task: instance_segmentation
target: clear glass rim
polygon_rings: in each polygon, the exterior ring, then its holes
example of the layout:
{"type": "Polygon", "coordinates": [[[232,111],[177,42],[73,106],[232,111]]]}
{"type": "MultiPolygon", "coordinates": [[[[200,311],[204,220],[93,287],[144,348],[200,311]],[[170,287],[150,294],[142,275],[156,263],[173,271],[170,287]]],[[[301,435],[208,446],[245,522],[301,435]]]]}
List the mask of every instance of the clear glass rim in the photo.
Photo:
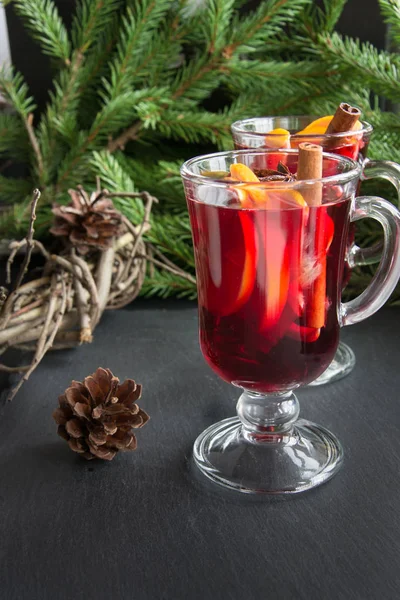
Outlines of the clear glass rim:
{"type": "MultiPolygon", "coordinates": [[[[268,135],[272,137],[276,136],[278,137],[283,134],[271,134],[268,132],[263,132],[251,131],[244,129],[243,124],[266,119],[277,119],[281,118],[292,119],[300,119],[305,118],[313,120],[321,118],[317,116],[307,115],[273,115],[275,116],[254,117],[235,121],[231,126],[232,133],[236,133],[244,135],[253,136],[257,138],[268,135]]],[[[319,134],[299,134],[297,133],[291,134],[291,137],[297,138],[320,139],[324,137],[337,138],[347,137],[351,135],[368,133],[372,133],[373,129],[372,125],[365,121],[361,120],[362,128],[358,130],[351,130],[337,133],[319,134]]]]}
{"type": "MultiPolygon", "coordinates": [[[[268,154],[291,154],[298,155],[298,149],[282,149],[278,150],[274,149],[245,149],[239,150],[225,151],[194,157],[185,162],[180,169],[180,173],[182,178],[191,182],[202,183],[218,187],[225,188],[240,187],[244,185],[244,182],[224,181],[196,173],[192,169],[193,165],[206,160],[222,157],[258,156],[268,154]]],[[[335,160],[335,162],[344,164],[349,168],[345,172],[316,179],[298,180],[290,182],[283,181],[263,182],[252,182],[251,185],[266,189],[274,190],[281,189],[296,189],[300,188],[305,184],[313,184],[319,182],[325,184],[344,184],[360,176],[361,168],[359,164],[350,158],[331,153],[323,152],[323,157],[335,160]]]]}

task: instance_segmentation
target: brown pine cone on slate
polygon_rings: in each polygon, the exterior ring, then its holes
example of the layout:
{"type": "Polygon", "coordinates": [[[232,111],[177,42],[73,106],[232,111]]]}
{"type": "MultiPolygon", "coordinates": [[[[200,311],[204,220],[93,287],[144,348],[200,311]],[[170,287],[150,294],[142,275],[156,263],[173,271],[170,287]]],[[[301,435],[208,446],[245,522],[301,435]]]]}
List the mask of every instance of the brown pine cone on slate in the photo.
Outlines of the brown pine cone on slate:
{"type": "Polygon", "coordinates": [[[59,398],[59,407],[53,412],[53,417],[58,425],[58,434],[66,440],[73,451],[78,453],[88,460],[95,458],[106,460],[112,460],[118,451],[135,450],[137,445],[136,438],[132,430],[143,427],[150,417],[135,403],[141,397],[141,386],[136,384],[134,380],[128,379],[121,384],[109,369],[98,368],[95,373],[85,378],[83,382],[74,381],[59,398]]]}
{"type": "Polygon", "coordinates": [[[111,199],[103,198],[98,193],[94,193],[90,196],[80,187],[76,190],[69,190],[72,202],[65,206],[53,205],[52,211],[55,217],[54,224],[50,230],[53,235],[68,238],[69,242],[82,254],[86,254],[91,249],[105,250],[111,246],[114,238],[120,234],[122,219],[122,215],[115,209],[111,199]]]}

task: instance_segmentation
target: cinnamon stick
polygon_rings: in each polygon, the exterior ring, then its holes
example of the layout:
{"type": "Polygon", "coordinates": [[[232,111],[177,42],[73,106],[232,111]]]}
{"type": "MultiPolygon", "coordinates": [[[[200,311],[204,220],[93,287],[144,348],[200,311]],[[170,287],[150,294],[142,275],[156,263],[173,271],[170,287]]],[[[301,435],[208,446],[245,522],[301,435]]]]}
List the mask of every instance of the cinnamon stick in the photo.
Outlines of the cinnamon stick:
{"type": "Polygon", "coordinates": [[[361,111],[356,107],[354,107],[347,103],[342,102],[337,109],[334,116],[329,125],[326,131],[326,134],[332,134],[344,132],[351,131],[359,119],[361,115],[361,111]]]}
{"type": "MultiPolygon", "coordinates": [[[[299,152],[297,176],[297,180],[308,180],[321,179],[322,175],[322,147],[318,145],[307,142],[299,143],[299,152]]],[[[305,200],[309,206],[316,206],[321,204],[322,200],[322,186],[321,182],[316,182],[303,187],[302,192],[301,192],[305,200]]]]}
{"type": "MultiPolygon", "coordinates": [[[[321,209],[316,208],[322,204],[322,182],[318,181],[304,186],[301,192],[308,205],[315,208],[310,213],[307,227],[310,235],[309,255],[312,261],[305,260],[317,274],[310,285],[310,291],[306,293],[306,304],[307,326],[316,329],[315,340],[319,337],[319,329],[325,325],[326,289],[326,253],[323,247],[324,241],[324,215],[321,209]]],[[[306,180],[321,179],[323,162],[322,147],[315,144],[304,142],[299,145],[299,152],[297,180],[306,180]]]]}

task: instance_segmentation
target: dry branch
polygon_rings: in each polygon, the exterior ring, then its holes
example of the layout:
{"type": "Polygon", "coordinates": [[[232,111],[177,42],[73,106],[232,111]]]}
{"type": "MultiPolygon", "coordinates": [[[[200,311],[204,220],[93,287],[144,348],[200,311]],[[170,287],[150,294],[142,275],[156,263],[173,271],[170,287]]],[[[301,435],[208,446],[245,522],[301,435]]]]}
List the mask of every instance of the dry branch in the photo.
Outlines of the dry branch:
{"type": "MultiPolygon", "coordinates": [[[[113,233],[108,247],[91,248],[86,254],[79,254],[80,246],[68,238],[65,251],[61,254],[50,253],[41,243],[34,239],[34,225],[40,192],[35,189],[31,205],[30,221],[27,235],[23,240],[11,242],[9,247],[10,253],[6,268],[8,281],[11,281],[11,267],[19,250],[25,249],[25,255],[11,293],[6,298],[6,290],[0,288],[0,355],[9,348],[35,351],[30,365],[14,366],[0,365],[0,371],[11,373],[25,372],[10,394],[9,399],[14,398],[22,385],[35,370],[48,350],[70,348],[92,341],[94,331],[105,309],[120,308],[131,302],[139,293],[144,280],[148,261],[181,277],[195,281],[192,277],[175,265],[159,251],[144,241],[143,237],[151,227],[150,216],[153,204],[159,201],[146,192],[119,192],[111,193],[100,189],[100,181],[97,181],[97,192],[89,197],[80,185],[72,195],[76,202],[85,206],[86,213],[94,207],[97,214],[105,209],[103,223],[107,224],[107,216],[110,212],[109,200],[116,197],[142,198],[144,205],[143,221],[136,227],[111,206],[113,218],[120,218],[118,233],[113,233]],[[45,259],[42,276],[23,284],[23,280],[28,268],[33,250],[38,251],[45,259]]],[[[69,207],[69,214],[79,214],[79,208],[69,207]]]]}
{"type": "Polygon", "coordinates": [[[19,288],[26,273],[27,272],[31,257],[34,244],[33,240],[34,232],[34,223],[36,219],[36,207],[41,195],[39,190],[35,189],[33,193],[33,198],[31,204],[30,222],[29,224],[28,233],[26,237],[26,253],[16,280],[14,290],[19,288]]]}

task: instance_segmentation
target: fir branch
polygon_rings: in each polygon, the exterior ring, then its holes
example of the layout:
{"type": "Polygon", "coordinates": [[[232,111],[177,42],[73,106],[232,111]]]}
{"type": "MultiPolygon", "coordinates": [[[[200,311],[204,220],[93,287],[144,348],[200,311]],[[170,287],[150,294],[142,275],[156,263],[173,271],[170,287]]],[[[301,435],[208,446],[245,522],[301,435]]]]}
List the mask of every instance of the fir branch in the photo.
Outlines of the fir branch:
{"type": "Polygon", "coordinates": [[[227,87],[235,92],[250,92],[256,90],[265,89],[265,93],[273,98],[276,93],[276,86],[279,86],[279,97],[281,98],[287,88],[289,95],[304,94],[308,89],[311,93],[313,86],[326,84],[326,78],[338,74],[336,69],[327,70],[325,66],[315,61],[301,61],[297,62],[285,61],[239,60],[235,58],[221,68],[224,75],[223,81],[227,87]]]}
{"type": "Polygon", "coordinates": [[[152,227],[146,236],[147,239],[179,265],[186,270],[190,269],[194,270],[194,260],[193,251],[191,245],[191,232],[189,220],[187,213],[178,215],[161,214],[153,217],[152,227]]]}
{"type": "Polygon", "coordinates": [[[329,32],[333,31],[340,17],[347,2],[347,0],[323,0],[324,8],[324,29],[329,32]]]}
{"type": "Polygon", "coordinates": [[[0,112],[0,155],[5,155],[19,159],[24,159],[27,157],[29,148],[29,142],[26,131],[24,128],[20,118],[16,115],[8,114],[0,112]]]}
{"type": "MultiPolygon", "coordinates": [[[[176,217],[168,215],[151,216],[151,229],[146,235],[146,239],[155,244],[157,249],[177,260],[179,264],[173,267],[174,272],[168,272],[168,275],[162,274],[153,281],[152,287],[158,295],[162,293],[161,282],[174,282],[178,285],[170,286],[170,293],[187,295],[187,291],[195,289],[194,279],[184,271],[178,275],[180,270],[179,265],[193,269],[194,264],[192,251],[188,243],[191,239],[191,233],[187,215],[176,217]]],[[[128,192],[136,190],[134,184],[115,157],[104,152],[94,154],[92,161],[92,166],[97,174],[99,174],[102,183],[111,191],[118,189],[123,189],[128,192]]],[[[113,196],[113,200],[117,208],[134,223],[139,222],[143,217],[143,203],[139,198],[117,197],[113,196]]]]}
{"type": "Polygon", "coordinates": [[[331,33],[334,29],[340,17],[347,2],[347,0],[322,0],[321,5],[312,2],[309,7],[306,8],[303,14],[303,29],[309,33],[326,31],[331,33]]]}
{"type": "Polygon", "coordinates": [[[80,54],[85,54],[96,39],[113,20],[115,12],[120,8],[121,0],[80,0],[77,7],[72,26],[72,31],[71,36],[75,47],[80,54]]]}
{"type": "Polygon", "coordinates": [[[212,113],[205,111],[185,111],[165,110],[160,121],[156,127],[166,138],[181,139],[188,143],[211,142],[222,148],[223,146],[231,143],[230,127],[231,121],[226,113],[212,113]]]}
{"type": "Polygon", "coordinates": [[[252,90],[248,89],[238,95],[237,90],[234,90],[232,86],[230,90],[234,99],[231,104],[225,112],[226,116],[232,123],[237,120],[248,117],[249,118],[256,114],[260,114],[264,110],[264,102],[266,98],[264,86],[256,90],[253,88],[252,90]]]}
{"type": "MultiPolygon", "coordinates": [[[[194,263],[192,251],[190,247],[191,233],[188,217],[165,215],[158,215],[156,219],[153,214],[152,219],[152,228],[145,236],[164,252],[176,259],[184,266],[188,265],[193,267],[194,263]]],[[[128,192],[136,192],[134,182],[119,163],[116,157],[105,152],[101,153],[94,153],[91,164],[93,170],[100,178],[102,183],[110,192],[123,189],[128,192]]],[[[143,204],[139,199],[125,198],[114,198],[115,206],[134,223],[141,221],[143,214],[143,204]]]]}
{"type": "Polygon", "coordinates": [[[22,117],[23,121],[26,121],[30,113],[32,113],[36,108],[34,100],[29,94],[29,89],[22,76],[20,73],[14,71],[13,67],[4,67],[0,69],[0,92],[4,97],[10,103],[17,113],[22,117]]]}
{"type": "Polygon", "coordinates": [[[28,94],[28,88],[22,77],[18,72],[15,74],[12,68],[8,68],[0,70],[0,90],[20,115],[22,119],[35,155],[37,166],[39,181],[42,184],[43,170],[43,161],[40,149],[33,126],[33,110],[36,108],[33,99],[28,94]]]}
{"type": "Polygon", "coordinates": [[[90,129],[83,151],[90,147],[92,142],[100,138],[107,138],[117,131],[128,125],[137,114],[137,105],[143,97],[147,97],[148,92],[146,91],[135,92],[127,91],[119,95],[113,99],[104,103],[102,108],[97,114],[90,129]]]}
{"type": "Polygon", "coordinates": [[[226,43],[227,35],[230,27],[234,6],[234,0],[210,0],[208,3],[205,18],[205,36],[208,42],[208,52],[212,55],[222,49],[226,43]]]}
{"type": "Polygon", "coordinates": [[[195,299],[197,295],[196,284],[181,277],[164,270],[154,269],[152,275],[148,275],[145,280],[141,292],[141,296],[148,297],[158,296],[164,299],[173,296],[180,298],[186,298],[191,300],[195,299]]]}
{"type": "Polygon", "coordinates": [[[3,210],[0,211],[0,230],[4,236],[6,235],[11,239],[18,235],[17,226],[14,211],[16,204],[15,202],[12,206],[8,206],[3,210]]]}
{"type": "Polygon", "coordinates": [[[52,0],[14,0],[13,4],[17,14],[23,17],[35,40],[39,42],[45,54],[62,60],[65,64],[69,64],[71,49],[67,31],[58,12],[57,8],[52,0]]]}
{"type": "Polygon", "coordinates": [[[267,114],[308,114],[312,115],[331,114],[343,99],[361,108],[365,118],[369,118],[371,109],[370,104],[370,92],[368,88],[357,88],[351,83],[344,82],[343,75],[331,73],[329,77],[307,81],[304,85],[293,82],[283,79],[279,84],[280,95],[276,95],[276,85],[265,89],[264,95],[259,100],[259,111],[263,111],[267,114]]]}
{"type": "Polygon", "coordinates": [[[110,139],[107,147],[108,151],[112,153],[118,149],[124,150],[126,145],[129,141],[133,141],[137,139],[139,133],[142,126],[141,121],[136,121],[129,127],[124,131],[115,139],[110,139]]]}
{"type": "MultiPolygon", "coordinates": [[[[41,141],[45,149],[50,169],[49,177],[51,177],[53,169],[51,167],[52,157],[57,155],[55,151],[57,142],[55,131],[65,138],[71,138],[71,132],[76,131],[79,101],[88,84],[87,70],[83,68],[85,57],[93,41],[102,29],[113,23],[115,10],[119,7],[120,0],[82,0],[78,6],[73,24],[72,33],[75,48],[69,69],[61,72],[55,86],[55,93],[51,95],[51,101],[47,109],[46,119],[43,120],[41,130],[41,141]]],[[[73,167],[76,163],[75,158],[73,158],[73,167]]]]}
{"type": "MultiPolygon", "coordinates": [[[[6,211],[1,217],[0,222],[0,230],[7,231],[8,237],[19,237],[25,233],[29,223],[29,209],[31,198],[31,193],[32,187],[30,186],[28,195],[21,201],[21,196],[18,197],[18,201],[13,204],[10,210],[6,211]]],[[[37,209],[37,219],[35,223],[35,228],[36,238],[42,238],[48,235],[48,231],[53,222],[53,215],[51,211],[51,205],[41,202],[37,209]]],[[[65,199],[66,203],[69,199],[68,195],[65,199]]],[[[56,200],[52,196],[51,201],[56,200]]]]}
{"type": "Polygon", "coordinates": [[[133,3],[135,11],[128,10],[121,23],[120,40],[117,47],[117,54],[111,65],[111,77],[103,83],[109,100],[115,99],[118,95],[126,91],[130,86],[130,78],[135,68],[140,61],[142,52],[146,52],[147,47],[156,31],[162,18],[170,7],[170,0],[137,0],[133,3]]]}
{"type": "MultiPolygon", "coordinates": [[[[158,87],[160,88],[145,88],[136,92],[132,92],[127,95],[126,110],[117,113],[115,123],[111,122],[107,122],[107,127],[114,130],[122,128],[127,123],[132,120],[133,115],[138,118],[127,129],[123,131],[114,139],[109,135],[109,139],[107,148],[111,153],[118,149],[123,150],[128,142],[134,140],[138,139],[141,128],[153,127],[154,128],[162,116],[163,110],[170,102],[164,98],[168,88],[158,87]]],[[[105,101],[104,110],[109,111],[110,103],[105,101]]],[[[113,134],[113,131],[108,132],[113,134]]]]}
{"type": "Polygon", "coordinates": [[[74,51],[72,62],[69,69],[61,72],[58,81],[55,82],[55,93],[51,95],[51,103],[49,107],[49,114],[53,113],[53,118],[62,118],[67,111],[71,112],[73,110],[77,107],[77,101],[79,97],[79,92],[78,83],[79,73],[83,60],[83,53],[79,51],[74,51]]]}
{"type": "Polygon", "coordinates": [[[158,211],[171,213],[186,213],[186,201],[180,174],[180,170],[183,160],[175,161],[147,161],[129,158],[120,152],[117,157],[119,163],[125,171],[135,183],[138,189],[151,189],[153,194],[159,199],[158,211]]]}
{"type": "Polygon", "coordinates": [[[362,110],[363,118],[369,121],[371,117],[370,94],[370,90],[367,88],[360,89],[351,84],[344,84],[342,76],[333,76],[326,79],[325,83],[321,82],[315,83],[309,91],[303,96],[299,96],[289,97],[287,102],[282,104],[278,114],[288,114],[288,111],[297,112],[301,112],[305,114],[318,115],[323,114],[327,115],[333,113],[338,105],[344,98],[351,104],[357,106],[362,110]]]}
{"type": "Polygon", "coordinates": [[[157,85],[167,85],[174,70],[180,66],[183,61],[183,57],[181,53],[182,47],[181,43],[174,40],[169,31],[165,31],[156,36],[148,47],[146,52],[142,53],[141,60],[132,71],[131,78],[132,85],[144,84],[153,86],[157,85]],[[163,57],[162,62],[159,57],[163,57]]]}
{"type": "Polygon", "coordinates": [[[18,179],[9,177],[5,177],[0,174],[0,202],[7,202],[14,203],[19,201],[28,195],[31,189],[31,185],[29,181],[25,179],[18,179]]]}
{"type": "Polygon", "coordinates": [[[310,79],[312,81],[325,79],[335,74],[339,73],[339,70],[326,71],[326,65],[315,61],[277,61],[279,60],[270,61],[237,59],[232,61],[222,69],[224,72],[228,72],[236,79],[242,76],[251,78],[254,82],[254,78],[258,80],[271,79],[280,80],[306,80],[310,79]]]}
{"type": "Polygon", "coordinates": [[[264,0],[252,14],[241,20],[237,19],[232,28],[232,35],[230,43],[225,49],[224,53],[225,57],[229,58],[235,53],[251,52],[255,50],[263,49],[266,41],[280,32],[284,26],[294,21],[301,11],[309,2],[309,0],[264,0]]]}
{"type": "Polygon", "coordinates": [[[400,115],[395,113],[389,112],[384,112],[377,108],[372,110],[364,107],[363,114],[365,118],[371,120],[371,121],[375,128],[381,128],[388,134],[398,137],[400,133],[400,115]]]}
{"type": "Polygon", "coordinates": [[[74,185],[75,180],[85,181],[85,174],[87,177],[87,170],[90,163],[90,155],[84,153],[87,146],[88,131],[78,131],[74,145],[63,156],[62,160],[58,161],[57,168],[55,172],[56,177],[55,184],[55,191],[56,195],[74,185]]]}
{"type": "Polygon", "coordinates": [[[90,162],[92,170],[95,175],[98,175],[101,181],[102,187],[106,187],[108,191],[116,191],[123,190],[127,192],[133,192],[137,191],[132,180],[119,163],[116,157],[106,152],[94,152],[90,162]]]}
{"type": "MultiPolygon", "coordinates": [[[[79,181],[92,186],[96,174],[110,191],[125,190],[127,195],[113,199],[117,206],[135,224],[144,213],[142,201],[129,196],[137,190],[146,189],[160,198],[147,239],[152,263],[144,289],[145,293],[195,295],[194,264],[189,223],[177,159],[199,153],[199,144],[226,148],[231,146],[230,125],[232,121],[256,114],[315,113],[330,114],[338,102],[345,100],[362,107],[363,116],[375,126],[369,156],[400,160],[397,141],[400,130],[400,118],[394,113],[380,112],[375,95],[370,98],[370,90],[397,101],[399,90],[397,73],[399,58],[393,54],[379,52],[371,46],[330,34],[344,6],[344,0],[324,0],[324,10],[318,11],[310,0],[263,0],[252,13],[242,16],[241,0],[175,0],[79,0],[73,21],[68,60],[57,55],[64,63],[55,79],[48,106],[36,132],[32,125],[33,102],[20,75],[3,71],[0,75],[0,86],[17,111],[10,121],[0,118],[0,153],[5,154],[19,135],[29,166],[29,182],[37,179],[41,154],[43,166],[43,201],[38,208],[37,234],[48,231],[51,216],[49,204],[54,200],[64,203],[68,188],[79,181]],[[223,108],[213,113],[207,109],[210,97],[222,99],[223,108]],[[159,268],[158,261],[172,269],[169,273],[159,268]],[[2,138],[1,133],[9,122],[10,130],[2,138]],[[127,6],[125,14],[115,8],[127,6]]],[[[28,220],[27,190],[32,184],[2,177],[0,181],[0,195],[7,201],[18,201],[9,212],[0,214],[0,229],[14,231],[28,220]]],[[[52,40],[48,24],[31,22],[36,36],[52,40]]],[[[383,11],[391,9],[385,18],[395,19],[394,0],[380,0],[383,11]]],[[[361,224],[358,230],[363,240],[373,240],[376,232],[361,224]]],[[[52,7],[50,0],[38,0],[40,6],[52,7]]],[[[348,288],[352,294],[361,279],[348,288]]],[[[17,156],[16,145],[8,154],[17,156]]],[[[27,0],[26,7],[33,7],[33,0],[27,0]]],[[[371,274],[362,270],[362,278],[371,274]]]]}
{"type": "Polygon", "coordinates": [[[183,97],[193,100],[197,103],[207,97],[218,85],[221,76],[217,74],[222,61],[222,56],[215,56],[210,58],[207,54],[203,54],[185,65],[178,73],[171,87],[173,101],[183,97]]]}
{"type": "MultiPolygon", "coordinates": [[[[89,131],[76,142],[73,149],[67,156],[63,164],[58,171],[58,179],[57,184],[59,188],[70,176],[88,151],[99,148],[104,144],[106,140],[111,139],[112,134],[128,125],[135,116],[140,116],[139,111],[141,104],[153,100],[157,100],[157,96],[164,96],[164,89],[145,89],[134,92],[130,91],[118,95],[115,99],[107,101],[105,97],[103,107],[97,114],[89,131]]],[[[120,147],[121,142],[121,138],[113,143],[109,141],[110,146],[120,147]]]]}
{"type": "MultiPolygon", "coordinates": [[[[97,115],[101,119],[105,116],[107,122],[105,126],[101,127],[101,134],[111,135],[120,129],[131,123],[134,117],[138,118],[142,123],[144,128],[153,127],[159,119],[164,108],[170,104],[170,102],[167,97],[168,89],[164,87],[147,88],[147,87],[139,90],[126,92],[118,97],[118,102],[122,99],[124,100],[120,104],[116,105],[115,101],[107,101],[105,96],[103,108],[97,115]]],[[[94,123],[92,129],[96,127],[96,123],[94,123]]],[[[120,147],[119,142],[116,146],[120,147]]]]}
{"type": "Polygon", "coordinates": [[[389,144],[383,140],[376,137],[374,137],[370,144],[368,153],[370,158],[380,160],[391,160],[400,163],[400,150],[397,145],[397,141],[393,144],[389,144]]]}
{"type": "Polygon", "coordinates": [[[109,75],[109,61],[118,38],[119,32],[120,14],[118,12],[113,15],[113,19],[102,30],[95,44],[93,44],[90,51],[87,55],[81,74],[78,89],[78,93],[81,99],[79,114],[79,122],[85,126],[89,126],[92,119],[94,110],[100,105],[99,90],[101,86],[102,79],[109,75]]]}
{"type": "MultiPolygon", "coordinates": [[[[90,164],[94,174],[99,176],[102,186],[106,188],[109,192],[121,191],[128,192],[137,192],[133,181],[120,165],[115,157],[106,152],[94,152],[90,164]]],[[[133,199],[128,197],[114,198],[115,206],[131,221],[136,224],[142,221],[144,210],[142,199],[133,199]]]]}
{"type": "Polygon", "coordinates": [[[369,43],[362,43],[347,37],[342,37],[336,33],[330,34],[322,34],[317,36],[317,40],[313,50],[316,54],[325,58],[328,64],[338,68],[351,67],[354,76],[358,77],[359,81],[373,89],[377,94],[382,94],[388,98],[397,101],[400,95],[400,83],[398,69],[400,64],[398,56],[384,51],[379,51],[369,43]]]}
{"type": "Polygon", "coordinates": [[[399,0],[378,0],[383,15],[386,23],[390,26],[390,33],[392,38],[396,41],[397,45],[400,45],[400,5],[399,0]]]}
{"type": "Polygon", "coordinates": [[[197,102],[207,97],[220,80],[220,72],[226,60],[230,59],[234,53],[240,53],[257,49],[263,47],[267,38],[277,33],[284,24],[292,21],[308,0],[264,0],[253,14],[242,20],[237,19],[232,26],[233,33],[230,42],[224,46],[220,43],[216,46],[208,46],[213,48],[213,54],[202,54],[194,61],[190,61],[180,73],[172,87],[174,100],[184,96],[197,102]],[[245,46],[244,42],[251,39],[251,47],[245,46]]]}
{"type": "Polygon", "coordinates": [[[55,91],[50,93],[50,101],[47,106],[46,112],[41,121],[39,128],[39,141],[41,145],[46,166],[47,167],[45,177],[46,184],[53,177],[59,163],[58,137],[70,137],[65,133],[72,130],[76,131],[77,125],[77,119],[76,119],[79,97],[79,82],[78,77],[83,59],[83,55],[79,52],[74,51],[71,63],[68,68],[62,70],[54,84],[55,91]]]}
{"type": "Polygon", "coordinates": [[[145,86],[164,85],[169,81],[171,72],[182,64],[182,45],[185,33],[180,22],[179,10],[176,14],[172,12],[166,15],[157,31],[149,39],[146,45],[135,58],[135,63],[130,64],[130,77],[131,85],[137,86],[142,81],[145,86]]]}

